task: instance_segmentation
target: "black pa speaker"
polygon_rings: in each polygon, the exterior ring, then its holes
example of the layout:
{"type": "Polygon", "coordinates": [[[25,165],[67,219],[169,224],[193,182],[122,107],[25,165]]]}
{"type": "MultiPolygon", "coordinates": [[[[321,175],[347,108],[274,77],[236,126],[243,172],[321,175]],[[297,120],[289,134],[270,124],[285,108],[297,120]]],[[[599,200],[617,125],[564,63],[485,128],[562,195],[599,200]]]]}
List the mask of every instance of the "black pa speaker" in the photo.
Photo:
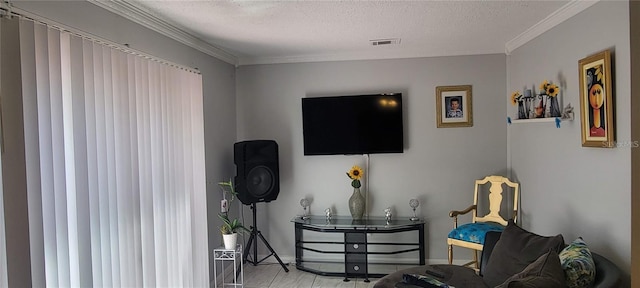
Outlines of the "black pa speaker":
{"type": "Polygon", "coordinates": [[[254,140],[248,141],[238,142],[234,144],[234,162],[236,166],[236,175],[235,179],[237,196],[240,201],[247,205],[259,202],[269,202],[276,199],[279,193],[279,180],[278,147],[277,143],[272,140],[254,140]]]}

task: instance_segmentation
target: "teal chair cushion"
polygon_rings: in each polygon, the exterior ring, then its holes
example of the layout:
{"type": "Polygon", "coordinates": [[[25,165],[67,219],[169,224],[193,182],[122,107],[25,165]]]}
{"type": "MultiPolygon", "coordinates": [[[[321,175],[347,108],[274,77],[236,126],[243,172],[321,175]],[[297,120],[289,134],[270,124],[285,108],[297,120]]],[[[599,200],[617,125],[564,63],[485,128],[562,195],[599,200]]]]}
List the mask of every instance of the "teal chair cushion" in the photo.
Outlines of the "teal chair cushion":
{"type": "Polygon", "coordinates": [[[485,234],[489,231],[503,231],[505,227],[497,223],[489,222],[479,222],[477,223],[470,223],[459,226],[448,234],[448,238],[454,239],[481,244],[484,244],[485,238],[485,234]]]}

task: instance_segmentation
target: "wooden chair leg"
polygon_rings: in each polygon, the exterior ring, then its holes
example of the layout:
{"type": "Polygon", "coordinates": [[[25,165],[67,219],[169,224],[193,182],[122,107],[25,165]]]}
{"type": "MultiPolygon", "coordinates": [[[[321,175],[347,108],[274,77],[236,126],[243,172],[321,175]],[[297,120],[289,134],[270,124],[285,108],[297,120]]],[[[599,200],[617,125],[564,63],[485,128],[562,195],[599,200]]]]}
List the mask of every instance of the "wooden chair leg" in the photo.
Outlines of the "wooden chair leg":
{"type": "Polygon", "coordinates": [[[478,250],[473,250],[474,261],[475,265],[475,269],[479,269],[478,254],[478,250]]]}
{"type": "Polygon", "coordinates": [[[448,261],[451,266],[453,259],[453,254],[452,245],[448,245],[448,261]]]}

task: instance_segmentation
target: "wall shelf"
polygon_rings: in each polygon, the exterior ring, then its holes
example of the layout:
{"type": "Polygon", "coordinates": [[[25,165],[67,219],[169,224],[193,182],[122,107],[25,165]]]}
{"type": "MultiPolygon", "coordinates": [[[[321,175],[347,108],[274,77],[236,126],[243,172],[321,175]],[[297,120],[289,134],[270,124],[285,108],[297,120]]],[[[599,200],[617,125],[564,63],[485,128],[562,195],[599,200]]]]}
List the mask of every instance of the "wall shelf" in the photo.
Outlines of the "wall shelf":
{"type": "Polygon", "coordinates": [[[556,125],[559,129],[560,125],[559,122],[566,121],[573,121],[574,119],[574,114],[575,113],[571,112],[565,117],[549,117],[545,118],[523,119],[511,119],[509,116],[507,120],[508,124],[515,124],[534,123],[555,122],[557,122],[556,125]]]}

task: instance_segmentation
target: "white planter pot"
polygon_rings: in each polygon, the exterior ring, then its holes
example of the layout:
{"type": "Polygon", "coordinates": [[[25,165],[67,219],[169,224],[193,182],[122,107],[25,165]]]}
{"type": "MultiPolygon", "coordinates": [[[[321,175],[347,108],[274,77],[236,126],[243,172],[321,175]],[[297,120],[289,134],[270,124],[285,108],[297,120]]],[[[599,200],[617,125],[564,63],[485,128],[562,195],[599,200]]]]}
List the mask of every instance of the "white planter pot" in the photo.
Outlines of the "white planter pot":
{"type": "Polygon", "coordinates": [[[234,233],[230,234],[223,234],[223,240],[225,249],[231,250],[235,250],[236,248],[236,246],[238,235],[237,233],[234,233]]]}

